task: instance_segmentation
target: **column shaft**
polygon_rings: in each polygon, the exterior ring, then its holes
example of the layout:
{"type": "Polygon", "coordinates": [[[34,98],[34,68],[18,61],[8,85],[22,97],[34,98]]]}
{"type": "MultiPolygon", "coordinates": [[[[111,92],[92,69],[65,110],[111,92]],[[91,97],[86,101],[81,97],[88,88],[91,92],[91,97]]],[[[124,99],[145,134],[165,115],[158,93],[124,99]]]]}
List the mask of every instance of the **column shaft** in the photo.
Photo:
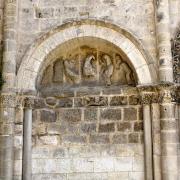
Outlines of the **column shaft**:
{"type": "Polygon", "coordinates": [[[151,106],[152,122],[152,133],[153,149],[153,170],[154,180],[161,180],[161,147],[160,134],[161,130],[160,125],[160,111],[159,104],[155,103],[152,103],[151,106]]]}
{"type": "Polygon", "coordinates": [[[23,137],[23,180],[31,180],[32,172],[32,156],[31,158],[32,152],[32,109],[28,108],[25,108],[24,111],[24,120],[23,137]]]}
{"type": "Polygon", "coordinates": [[[172,63],[171,44],[170,26],[169,7],[169,0],[157,0],[159,1],[155,1],[156,5],[156,30],[157,40],[157,44],[159,59],[159,78],[160,82],[173,82],[173,70],[172,63]]]}
{"type": "Polygon", "coordinates": [[[152,138],[151,133],[152,135],[151,128],[151,118],[150,109],[151,109],[149,104],[144,104],[143,107],[143,113],[144,129],[144,138],[145,154],[145,179],[148,180],[153,180],[153,168],[152,170],[153,165],[152,158],[152,138]]]}
{"type": "Polygon", "coordinates": [[[165,180],[178,180],[178,137],[177,126],[177,122],[175,118],[175,105],[172,103],[164,103],[160,105],[160,110],[161,116],[160,114],[161,120],[161,142],[162,156],[161,160],[162,166],[162,179],[165,180]]]}

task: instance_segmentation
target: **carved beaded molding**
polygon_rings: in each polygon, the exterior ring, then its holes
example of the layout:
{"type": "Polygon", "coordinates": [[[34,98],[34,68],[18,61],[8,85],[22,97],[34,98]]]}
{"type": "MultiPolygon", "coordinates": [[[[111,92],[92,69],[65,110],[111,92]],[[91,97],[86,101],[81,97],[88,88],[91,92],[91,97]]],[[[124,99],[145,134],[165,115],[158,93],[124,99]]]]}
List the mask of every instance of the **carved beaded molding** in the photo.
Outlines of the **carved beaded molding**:
{"type": "Polygon", "coordinates": [[[173,64],[174,78],[174,82],[176,83],[180,83],[180,28],[179,30],[175,37],[173,41],[172,48],[173,64]]]}

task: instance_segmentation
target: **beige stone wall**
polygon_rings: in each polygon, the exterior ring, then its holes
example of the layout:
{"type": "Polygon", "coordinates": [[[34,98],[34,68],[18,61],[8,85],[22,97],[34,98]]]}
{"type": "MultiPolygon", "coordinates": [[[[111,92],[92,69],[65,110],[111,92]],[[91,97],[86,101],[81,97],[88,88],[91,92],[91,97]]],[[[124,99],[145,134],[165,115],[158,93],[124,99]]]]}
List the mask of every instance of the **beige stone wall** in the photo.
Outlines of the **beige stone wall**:
{"type": "Polygon", "coordinates": [[[57,26],[72,20],[89,19],[87,18],[95,19],[99,19],[111,22],[127,30],[132,32],[134,36],[136,36],[138,40],[144,44],[144,48],[155,58],[156,50],[155,30],[154,21],[154,13],[153,0],[131,0],[125,1],[113,0],[82,0],[78,1],[74,0],[62,1],[53,0],[49,1],[44,0],[40,1],[36,0],[32,1],[24,0],[19,2],[19,18],[18,33],[19,31],[18,40],[18,48],[17,61],[19,66],[24,53],[32,42],[41,34],[57,26]]]}
{"type": "MultiPolygon", "coordinates": [[[[41,179],[45,178],[70,180],[79,179],[117,179],[128,180],[132,179],[139,180],[144,180],[144,158],[143,135],[142,110],[138,96],[135,91],[127,95],[125,92],[120,95],[119,94],[120,89],[111,88],[111,90],[107,89],[106,91],[105,88],[102,92],[90,89],[89,91],[80,89],[73,93],[72,91],[66,92],[66,98],[59,94],[58,98],[49,97],[36,99],[33,115],[33,143],[32,166],[33,180],[41,179]],[[99,97],[99,105],[88,104],[87,98],[91,98],[91,102],[96,102],[99,97]]],[[[17,166],[20,161],[16,161],[17,163],[16,175],[20,175],[18,169],[22,166],[17,166]]]]}

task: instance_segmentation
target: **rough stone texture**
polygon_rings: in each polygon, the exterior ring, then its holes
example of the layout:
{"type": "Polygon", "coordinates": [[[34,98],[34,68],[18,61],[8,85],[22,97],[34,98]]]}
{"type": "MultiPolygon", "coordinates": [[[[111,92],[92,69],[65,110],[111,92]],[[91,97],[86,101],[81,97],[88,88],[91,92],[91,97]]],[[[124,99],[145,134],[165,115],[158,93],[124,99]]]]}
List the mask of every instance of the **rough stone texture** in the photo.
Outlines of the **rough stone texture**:
{"type": "MultiPolygon", "coordinates": [[[[5,82],[1,95],[13,94],[17,90],[17,98],[28,95],[35,96],[33,115],[32,140],[33,147],[32,160],[32,180],[48,179],[55,180],[77,180],[81,179],[94,180],[144,180],[144,155],[144,141],[143,137],[145,133],[143,118],[149,115],[143,114],[142,104],[151,103],[160,104],[160,114],[159,119],[154,118],[151,108],[151,119],[152,123],[153,156],[163,155],[160,160],[161,165],[156,166],[163,177],[152,177],[156,179],[176,180],[178,176],[177,155],[180,163],[179,139],[178,128],[179,114],[175,108],[175,103],[172,103],[172,92],[168,90],[159,93],[160,98],[155,98],[143,100],[141,93],[128,86],[123,88],[111,83],[116,82],[124,75],[126,79],[133,79],[138,85],[142,85],[141,78],[146,82],[146,79],[150,79],[149,83],[158,85],[154,93],[157,93],[159,86],[154,76],[158,75],[160,81],[172,81],[172,61],[170,39],[175,39],[172,50],[174,61],[179,60],[179,44],[179,37],[175,37],[180,19],[180,0],[160,0],[156,2],[152,0],[128,0],[124,1],[116,0],[25,0],[20,1],[12,0],[0,0],[0,62],[3,55],[3,63],[0,63],[0,85],[2,81],[1,74],[2,69],[5,82]],[[21,92],[15,85],[19,68],[24,67],[23,76],[21,80],[22,86],[26,87],[25,92],[21,92]],[[124,62],[123,67],[117,64],[115,60],[116,54],[121,54],[124,62]],[[78,63],[74,66],[65,67],[65,60],[77,60],[78,63]],[[62,35],[53,36],[59,26],[58,32],[65,28],[69,29],[62,35]],[[95,62],[89,61],[85,55],[91,55],[95,56],[95,62]],[[153,71],[149,78],[145,67],[153,71]],[[40,78],[43,86],[48,88],[39,90],[40,78]],[[105,54],[110,57],[103,62],[103,58],[105,54]],[[127,68],[134,72],[133,76],[129,74],[127,68]],[[92,28],[85,28],[88,23],[92,24],[92,28]],[[31,87],[35,87],[36,92],[30,91],[31,87]],[[88,71],[82,71],[85,64],[88,71]],[[84,29],[80,28],[80,24],[84,24],[84,29]],[[143,77],[136,77],[140,72],[143,77]],[[97,36],[97,38],[87,38],[90,36],[97,36]],[[74,82],[78,82],[75,86],[71,87],[74,82]],[[73,22],[71,26],[67,22],[73,22]],[[178,115],[175,118],[175,110],[178,115]],[[155,149],[157,143],[159,149],[155,149]],[[77,28],[72,29],[75,24],[77,28]],[[68,40],[73,37],[73,41],[68,40]],[[120,74],[121,70],[125,73],[120,74]],[[85,33],[87,37],[83,37],[85,33]],[[82,76],[86,73],[86,77],[82,76]]],[[[23,127],[24,123],[23,104],[15,103],[8,96],[0,105],[0,179],[7,179],[22,180],[23,127]]],[[[176,61],[174,68],[178,73],[178,65],[176,61]]],[[[175,83],[179,82],[175,76],[175,83]]],[[[159,89],[166,89],[165,85],[159,89]]],[[[0,97],[0,102],[4,98],[0,97]]]]}

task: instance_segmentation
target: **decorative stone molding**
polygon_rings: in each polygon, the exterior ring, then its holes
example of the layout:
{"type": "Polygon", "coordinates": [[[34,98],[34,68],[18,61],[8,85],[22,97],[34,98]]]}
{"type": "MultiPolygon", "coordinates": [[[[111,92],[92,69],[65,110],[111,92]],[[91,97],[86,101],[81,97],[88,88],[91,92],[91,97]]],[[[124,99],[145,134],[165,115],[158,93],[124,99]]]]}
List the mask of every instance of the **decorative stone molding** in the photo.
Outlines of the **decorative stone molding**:
{"type": "Polygon", "coordinates": [[[16,96],[13,94],[4,94],[0,96],[0,107],[14,108],[16,105],[16,96]]]}
{"type": "Polygon", "coordinates": [[[25,97],[24,100],[24,108],[28,108],[32,109],[34,104],[34,98],[30,97],[25,97]]]}
{"type": "Polygon", "coordinates": [[[159,93],[159,97],[161,101],[158,103],[167,103],[178,102],[178,89],[179,89],[178,87],[173,85],[174,84],[162,84],[158,86],[159,93]]]}
{"type": "Polygon", "coordinates": [[[172,48],[173,64],[174,80],[175,83],[180,83],[180,30],[179,30],[174,39],[172,43],[172,48]]]}

